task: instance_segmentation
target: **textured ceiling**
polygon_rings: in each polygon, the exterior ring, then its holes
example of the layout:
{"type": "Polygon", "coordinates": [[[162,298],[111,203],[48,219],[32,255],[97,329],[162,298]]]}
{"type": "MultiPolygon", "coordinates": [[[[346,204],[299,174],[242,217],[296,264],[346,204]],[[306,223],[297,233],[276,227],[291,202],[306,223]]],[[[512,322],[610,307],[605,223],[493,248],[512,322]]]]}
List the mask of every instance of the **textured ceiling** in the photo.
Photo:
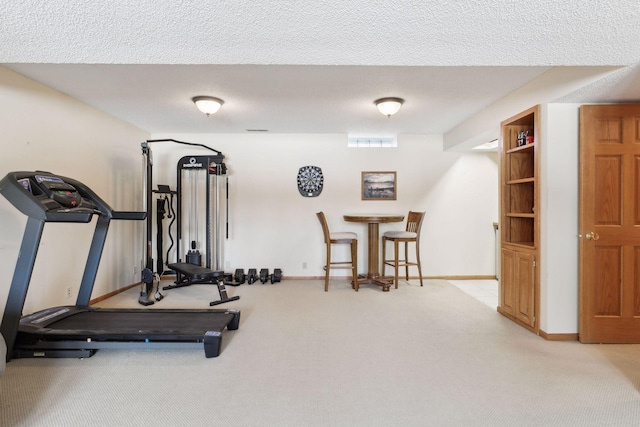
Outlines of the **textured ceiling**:
{"type": "Polygon", "coordinates": [[[120,1],[56,0],[4,0],[0,6],[2,21],[2,62],[181,64],[292,64],[315,65],[490,65],[624,65],[640,61],[638,24],[640,11],[637,0],[537,1],[507,0],[403,0],[295,1],[254,0],[216,1],[190,0],[179,1],[155,0],[120,1]]]}
{"type": "MultiPolygon", "coordinates": [[[[637,0],[539,1],[502,0],[430,1],[392,1],[362,0],[340,1],[164,1],[152,0],[98,2],[82,0],[6,0],[0,4],[0,62],[14,70],[151,132],[244,132],[248,129],[264,129],[274,132],[329,133],[445,133],[494,102],[540,76],[551,67],[592,66],[629,66],[640,62],[640,7],[637,0]],[[214,95],[226,100],[221,112],[208,119],[196,112],[189,98],[198,95],[214,95]],[[375,111],[372,101],[382,96],[401,96],[407,101],[400,113],[389,120],[375,111]]],[[[640,99],[637,81],[638,70],[633,67],[611,75],[606,82],[590,85],[562,98],[572,102],[596,102],[624,97],[626,102],[640,99]]]]}

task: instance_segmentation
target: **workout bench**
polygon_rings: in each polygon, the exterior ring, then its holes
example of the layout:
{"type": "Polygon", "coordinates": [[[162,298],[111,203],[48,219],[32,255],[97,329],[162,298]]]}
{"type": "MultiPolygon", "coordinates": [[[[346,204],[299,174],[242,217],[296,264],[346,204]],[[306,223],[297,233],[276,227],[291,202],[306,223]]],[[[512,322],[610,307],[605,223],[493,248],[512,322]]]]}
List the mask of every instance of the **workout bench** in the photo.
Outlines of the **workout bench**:
{"type": "Polygon", "coordinates": [[[216,301],[210,302],[210,306],[218,305],[226,302],[238,300],[239,296],[228,297],[225,284],[224,272],[211,270],[211,269],[188,263],[173,263],[167,265],[170,269],[176,272],[176,279],[173,285],[163,287],[164,290],[172,289],[182,287],[189,286],[193,284],[216,284],[220,295],[220,300],[216,301]]]}

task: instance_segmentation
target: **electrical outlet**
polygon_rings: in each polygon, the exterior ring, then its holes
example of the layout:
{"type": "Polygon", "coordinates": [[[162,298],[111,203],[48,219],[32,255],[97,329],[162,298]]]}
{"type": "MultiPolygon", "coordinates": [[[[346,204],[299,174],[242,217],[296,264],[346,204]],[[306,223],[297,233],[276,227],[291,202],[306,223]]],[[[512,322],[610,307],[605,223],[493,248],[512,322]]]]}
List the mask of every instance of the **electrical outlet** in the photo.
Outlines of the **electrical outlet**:
{"type": "Polygon", "coordinates": [[[302,269],[306,270],[307,268],[307,262],[303,262],[302,265],[302,269]]]}
{"type": "Polygon", "coordinates": [[[134,264],[132,271],[134,277],[136,277],[138,274],[138,267],[135,265],[134,264]]]}
{"type": "Polygon", "coordinates": [[[67,299],[71,298],[72,294],[72,286],[71,288],[70,286],[66,288],[66,297],[67,299]]]}

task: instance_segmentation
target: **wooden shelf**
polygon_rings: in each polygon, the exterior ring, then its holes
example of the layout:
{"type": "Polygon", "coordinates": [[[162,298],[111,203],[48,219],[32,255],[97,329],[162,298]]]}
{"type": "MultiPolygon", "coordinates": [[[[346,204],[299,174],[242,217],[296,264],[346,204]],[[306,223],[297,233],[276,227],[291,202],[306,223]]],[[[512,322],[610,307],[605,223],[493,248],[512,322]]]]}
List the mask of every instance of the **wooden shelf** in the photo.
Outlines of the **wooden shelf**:
{"type": "Polygon", "coordinates": [[[506,213],[505,216],[513,218],[535,218],[535,214],[533,213],[517,213],[509,212],[511,213],[506,213]]]}
{"type": "Polygon", "coordinates": [[[505,246],[510,246],[523,247],[528,249],[532,249],[535,248],[534,242],[530,241],[524,241],[522,242],[513,242],[505,243],[505,246]]]}
{"type": "Polygon", "coordinates": [[[520,184],[529,183],[534,183],[535,181],[535,177],[531,177],[527,178],[517,179],[507,181],[505,184],[508,185],[520,184]]]}
{"type": "Polygon", "coordinates": [[[530,143],[532,144],[528,144],[521,146],[520,146],[506,150],[506,154],[510,154],[512,153],[530,150],[534,149],[535,143],[530,143]]]}

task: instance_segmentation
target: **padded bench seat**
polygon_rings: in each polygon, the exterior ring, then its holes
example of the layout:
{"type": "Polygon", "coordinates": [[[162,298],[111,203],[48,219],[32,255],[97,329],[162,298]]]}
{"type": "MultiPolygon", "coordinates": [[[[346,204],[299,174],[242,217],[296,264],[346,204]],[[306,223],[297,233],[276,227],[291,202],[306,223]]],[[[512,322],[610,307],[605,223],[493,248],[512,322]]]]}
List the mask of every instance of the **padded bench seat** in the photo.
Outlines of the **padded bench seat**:
{"type": "Polygon", "coordinates": [[[208,280],[218,277],[223,276],[225,272],[219,271],[215,271],[208,268],[188,263],[173,263],[168,265],[168,267],[176,272],[189,277],[193,282],[197,281],[201,281],[208,280]]]}

